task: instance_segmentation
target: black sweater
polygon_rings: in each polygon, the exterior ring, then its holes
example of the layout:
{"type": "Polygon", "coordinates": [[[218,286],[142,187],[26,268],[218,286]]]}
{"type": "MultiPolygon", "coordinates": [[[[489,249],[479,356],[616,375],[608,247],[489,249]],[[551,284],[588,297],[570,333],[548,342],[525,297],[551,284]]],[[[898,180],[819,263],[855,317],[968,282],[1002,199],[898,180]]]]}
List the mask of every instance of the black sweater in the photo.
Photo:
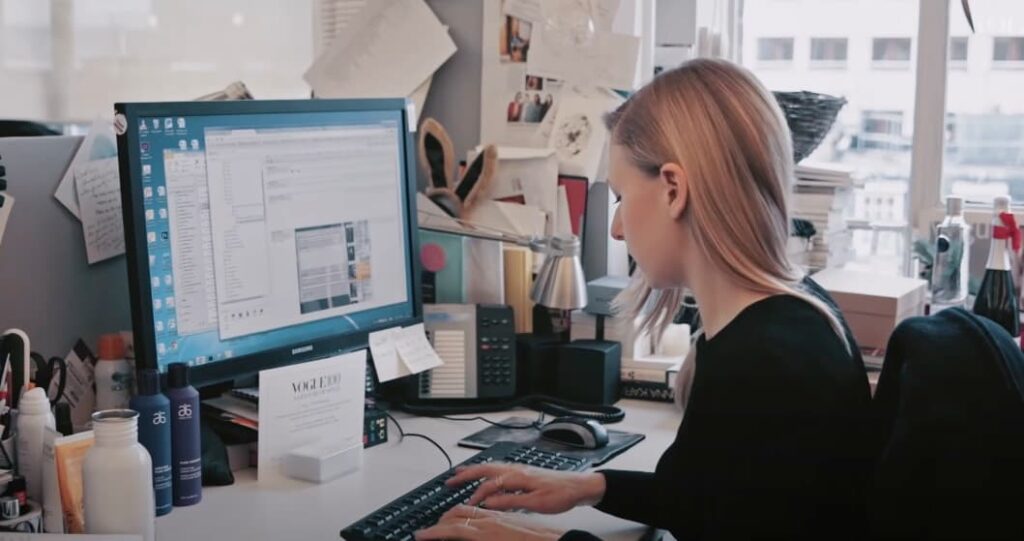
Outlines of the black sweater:
{"type": "MultiPolygon", "coordinates": [[[[851,357],[825,317],[811,305],[791,295],[769,297],[746,308],[712,339],[698,339],[696,369],[687,408],[675,441],[661,457],[654,473],[604,469],[607,489],[598,509],[619,517],[669,530],[680,541],[703,539],[860,539],[864,533],[864,487],[869,466],[870,391],[862,359],[847,331],[854,353],[851,357]]],[[[813,294],[833,305],[827,294],[809,278],[804,283],[813,294]]],[[[573,530],[562,539],[594,539],[592,535],[573,530]]]]}

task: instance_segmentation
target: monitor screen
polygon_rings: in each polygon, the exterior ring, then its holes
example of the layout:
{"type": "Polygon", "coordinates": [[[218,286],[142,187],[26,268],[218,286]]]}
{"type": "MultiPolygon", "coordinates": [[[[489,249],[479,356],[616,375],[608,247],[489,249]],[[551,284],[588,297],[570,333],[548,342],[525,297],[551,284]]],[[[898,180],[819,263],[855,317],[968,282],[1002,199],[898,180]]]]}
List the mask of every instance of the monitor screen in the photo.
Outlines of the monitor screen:
{"type": "Polygon", "coordinates": [[[133,305],[136,336],[161,372],[172,362],[187,362],[200,377],[207,366],[220,365],[217,380],[268,367],[311,358],[340,348],[337,338],[349,337],[348,346],[365,346],[366,331],[407,323],[419,316],[416,295],[414,185],[410,178],[411,153],[403,100],[325,100],[286,102],[240,102],[119,105],[128,130],[118,141],[123,146],[121,171],[129,257],[133,305]]]}

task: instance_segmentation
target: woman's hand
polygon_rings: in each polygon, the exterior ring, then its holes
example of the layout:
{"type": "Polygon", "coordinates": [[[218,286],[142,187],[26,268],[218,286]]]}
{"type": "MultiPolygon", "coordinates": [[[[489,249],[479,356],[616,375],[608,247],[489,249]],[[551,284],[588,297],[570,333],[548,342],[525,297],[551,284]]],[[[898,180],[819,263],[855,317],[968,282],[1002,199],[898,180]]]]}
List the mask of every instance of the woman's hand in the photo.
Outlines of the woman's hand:
{"type": "Polygon", "coordinates": [[[415,536],[418,541],[449,539],[463,541],[555,541],[560,538],[563,532],[522,522],[522,517],[501,512],[461,505],[447,512],[435,526],[416,532],[415,536]]]}
{"type": "Polygon", "coordinates": [[[595,504],[603,498],[606,486],[604,476],[598,473],[561,472],[526,466],[505,464],[485,464],[456,469],[456,474],[447,481],[448,486],[456,486],[479,479],[486,479],[467,502],[469,506],[482,504],[489,509],[499,510],[522,509],[541,513],[554,514],[564,512],[580,505],[595,504]]]}

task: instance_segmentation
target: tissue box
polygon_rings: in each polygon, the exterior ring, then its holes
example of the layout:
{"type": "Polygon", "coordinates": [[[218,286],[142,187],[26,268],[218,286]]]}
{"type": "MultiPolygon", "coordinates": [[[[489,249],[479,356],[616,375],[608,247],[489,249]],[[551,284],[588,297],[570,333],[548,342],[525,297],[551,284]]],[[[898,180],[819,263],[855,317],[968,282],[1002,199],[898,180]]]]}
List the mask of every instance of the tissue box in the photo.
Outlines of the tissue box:
{"type": "Polygon", "coordinates": [[[893,330],[900,322],[909,317],[923,315],[926,300],[927,282],[923,280],[887,275],[832,269],[826,269],[811,277],[831,295],[842,312],[860,348],[884,349],[893,330]]]}
{"type": "Polygon", "coordinates": [[[282,462],[282,467],[285,475],[298,479],[319,483],[326,482],[361,468],[362,463],[363,449],[362,441],[344,448],[342,444],[333,442],[311,444],[294,450],[287,455],[282,462]]]}

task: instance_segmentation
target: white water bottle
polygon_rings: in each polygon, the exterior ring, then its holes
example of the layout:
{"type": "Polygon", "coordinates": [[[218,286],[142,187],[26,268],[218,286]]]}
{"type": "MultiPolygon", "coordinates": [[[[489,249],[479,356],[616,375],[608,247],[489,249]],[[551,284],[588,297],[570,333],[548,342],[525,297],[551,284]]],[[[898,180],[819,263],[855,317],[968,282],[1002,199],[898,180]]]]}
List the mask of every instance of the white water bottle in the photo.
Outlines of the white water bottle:
{"type": "Polygon", "coordinates": [[[25,478],[28,498],[36,502],[42,502],[43,487],[42,472],[43,463],[42,458],[45,427],[55,428],[55,420],[50,409],[50,403],[42,388],[33,388],[23,394],[19,403],[19,409],[17,421],[17,451],[19,470],[25,478]]]}
{"type": "Polygon", "coordinates": [[[83,467],[83,479],[86,534],[132,534],[142,536],[143,541],[155,541],[155,508],[152,475],[152,465],[150,455],[138,441],[138,413],[132,410],[121,409],[95,412],[92,417],[95,442],[86,455],[83,467]]]}
{"type": "Polygon", "coordinates": [[[95,368],[96,400],[96,410],[125,409],[129,406],[131,384],[133,377],[132,369],[125,356],[125,343],[119,334],[108,334],[100,337],[99,344],[99,359],[95,368]]]}

